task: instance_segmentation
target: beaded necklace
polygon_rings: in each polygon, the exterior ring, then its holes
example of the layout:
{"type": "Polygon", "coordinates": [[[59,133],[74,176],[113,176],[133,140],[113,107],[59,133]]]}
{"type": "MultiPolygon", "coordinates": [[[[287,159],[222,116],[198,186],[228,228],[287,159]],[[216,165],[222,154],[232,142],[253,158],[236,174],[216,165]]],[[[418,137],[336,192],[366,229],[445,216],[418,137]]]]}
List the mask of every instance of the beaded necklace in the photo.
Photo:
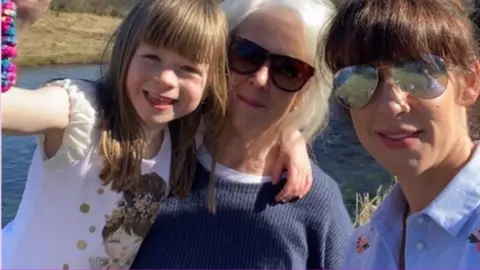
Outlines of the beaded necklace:
{"type": "Polygon", "coordinates": [[[16,71],[16,67],[13,61],[17,55],[16,28],[16,23],[17,9],[15,3],[11,0],[2,0],[1,20],[2,32],[1,36],[2,42],[1,55],[2,61],[1,65],[2,75],[2,87],[1,89],[2,93],[8,91],[16,82],[17,76],[16,71]]]}

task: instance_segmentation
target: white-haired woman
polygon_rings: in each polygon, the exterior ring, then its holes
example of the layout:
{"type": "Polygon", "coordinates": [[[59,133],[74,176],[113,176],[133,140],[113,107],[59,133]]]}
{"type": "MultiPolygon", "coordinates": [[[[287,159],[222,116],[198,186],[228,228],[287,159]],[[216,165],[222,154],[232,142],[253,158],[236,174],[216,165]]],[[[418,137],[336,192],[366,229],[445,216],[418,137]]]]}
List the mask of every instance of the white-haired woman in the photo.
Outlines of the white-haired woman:
{"type": "Polygon", "coordinates": [[[198,152],[198,164],[191,195],[186,199],[171,198],[163,204],[158,219],[148,234],[132,268],[150,269],[155,268],[246,268],[325,269],[337,268],[343,257],[346,240],[353,228],[337,184],[314,164],[312,164],[313,186],[309,193],[302,199],[285,203],[275,203],[275,197],[281,187],[271,183],[274,164],[281,152],[278,135],[289,129],[299,129],[307,141],[311,141],[326,123],[330,90],[327,84],[320,79],[321,67],[313,64],[318,41],[324,33],[324,27],[335,12],[336,6],[331,1],[297,0],[225,0],[223,7],[229,19],[231,38],[228,46],[231,90],[228,118],[218,140],[212,141],[208,136],[204,138],[204,145],[198,152]]]}

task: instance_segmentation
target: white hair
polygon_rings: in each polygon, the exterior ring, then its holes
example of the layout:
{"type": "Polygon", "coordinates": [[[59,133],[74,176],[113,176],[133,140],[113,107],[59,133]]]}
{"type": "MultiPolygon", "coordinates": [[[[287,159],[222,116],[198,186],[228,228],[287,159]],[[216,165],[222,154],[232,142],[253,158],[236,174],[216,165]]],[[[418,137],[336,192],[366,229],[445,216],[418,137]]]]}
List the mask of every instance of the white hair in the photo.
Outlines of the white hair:
{"type": "Polygon", "coordinates": [[[336,12],[338,5],[344,0],[226,0],[220,4],[228,19],[230,32],[234,32],[243,21],[250,15],[255,12],[276,7],[280,7],[289,9],[297,13],[304,26],[305,37],[308,51],[316,69],[310,88],[300,96],[300,100],[294,110],[285,117],[280,124],[280,130],[293,129],[291,128],[300,130],[307,141],[311,142],[326,126],[328,121],[329,107],[329,100],[331,92],[331,85],[328,81],[331,77],[324,64],[320,63],[315,56],[318,48],[323,45],[325,32],[330,20],[336,12]]]}

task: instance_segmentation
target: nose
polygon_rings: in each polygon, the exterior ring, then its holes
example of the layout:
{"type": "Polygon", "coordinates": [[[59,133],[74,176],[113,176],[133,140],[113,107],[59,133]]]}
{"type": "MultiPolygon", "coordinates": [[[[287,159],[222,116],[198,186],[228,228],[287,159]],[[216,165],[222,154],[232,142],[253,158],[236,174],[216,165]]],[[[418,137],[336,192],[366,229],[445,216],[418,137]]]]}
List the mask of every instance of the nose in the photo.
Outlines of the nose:
{"type": "Polygon", "coordinates": [[[264,89],[267,87],[269,78],[269,67],[267,63],[266,63],[255,73],[251,76],[250,81],[255,87],[260,89],[264,89]]]}
{"type": "Polygon", "coordinates": [[[390,79],[385,82],[379,85],[377,91],[376,91],[378,106],[379,113],[390,116],[396,118],[409,111],[410,111],[410,106],[408,100],[408,94],[400,88],[398,86],[393,80],[390,79]]]}
{"type": "Polygon", "coordinates": [[[154,77],[154,81],[162,87],[165,88],[169,89],[174,88],[177,86],[178,82],[178,78],[176,74],[173,70],[169,69],[163,69],[155,73],[154,77]]]}

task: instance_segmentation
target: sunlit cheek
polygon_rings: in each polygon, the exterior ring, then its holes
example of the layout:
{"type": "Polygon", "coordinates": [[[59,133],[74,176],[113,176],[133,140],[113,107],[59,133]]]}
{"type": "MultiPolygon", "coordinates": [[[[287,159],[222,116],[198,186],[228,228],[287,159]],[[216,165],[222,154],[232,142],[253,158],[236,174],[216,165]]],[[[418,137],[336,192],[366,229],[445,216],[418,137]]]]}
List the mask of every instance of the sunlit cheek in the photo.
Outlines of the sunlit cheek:
{"type": "Polygon", "coordinates": [[[290,113],[299,108],[296,107],[300,105],[300,95],[296,93],[292,93],[282,92],[282,90],[276,89],[274,89],[273,95],[271,100],[274,101],[272,105],[275,109],[281,116],[285,116],[290,113]]]}
{"type": "Polygon", "coordinates": [[[202,97],[206,94],[205,91],[207,91],[205,88],[204,84],[200,82],[196,82],[198,83],[190,83],[187,88],[186,86],[185,94],[186,100],[186,104],[188,112],[186,113],[190,113],[194,111],[200,104],[202,100],[202,97]]]}
{"type": "Polygon", "coordinates": [[[369,116],[365,113],[367,112],[361,111],[364,109],[357,109],[353,108],[352,110],[351,108],[351,117],[353,125],[354,131],[358,138],[363,145],[367,144],[369,131],[368,133],[369,128],[369,124],[371,121],[371,117],[369,120],[369,116]]]}
{"type": "Polygon", "coordinates": [[[142,80],[142,77],[146,75],[145,74],[146,69],[139,63],[140,61],[133,59],[128,69],[127,74],[127,85],[131,85],[132,86],[142,80]]]}
{"type": "Polygon", "coordinates": [[[241,75],[233,73],[230,73],[228,78],[229,88],[229,93],[234,93],[241,89],[240,88],[239,86],[248,80],[248,76],[241,75]]]}

